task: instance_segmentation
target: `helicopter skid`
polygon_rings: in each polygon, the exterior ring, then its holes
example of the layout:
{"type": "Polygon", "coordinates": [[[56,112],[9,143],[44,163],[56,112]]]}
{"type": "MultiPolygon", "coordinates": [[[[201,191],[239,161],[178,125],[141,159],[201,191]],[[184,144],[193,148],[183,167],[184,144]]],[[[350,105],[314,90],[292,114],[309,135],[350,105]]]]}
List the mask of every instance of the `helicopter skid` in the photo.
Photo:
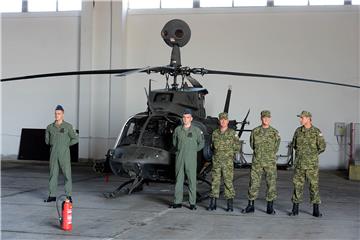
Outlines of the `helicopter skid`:
{"type": "Polygon", "coordinates": [[[139,188],[140,190],[142,189],[142,185],[144,181],[144,179],[139,177],[138,178],[132,179],[129,180],[120,185],[117,189],[112,192],[104,193],[103,194],[105,198],[111,199],[119,197],[123,192],[123,190],[127,185],[131,184],[131,186],[126,189],[127,194],[131,195],[130,194],[135,191],[139,188]]]}

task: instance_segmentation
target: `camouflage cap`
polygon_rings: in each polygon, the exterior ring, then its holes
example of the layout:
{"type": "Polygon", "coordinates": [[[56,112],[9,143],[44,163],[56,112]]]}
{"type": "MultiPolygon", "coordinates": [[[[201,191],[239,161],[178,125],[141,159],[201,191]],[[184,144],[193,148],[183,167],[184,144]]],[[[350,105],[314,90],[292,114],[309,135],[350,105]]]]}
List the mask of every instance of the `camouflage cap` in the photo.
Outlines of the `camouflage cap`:
{"type": "Polygon", "coordinates": [[[269,117],[270,119],[271,115],[270,111],[266,110],[262,110],[264,111],[261,111],[261,118],[265,117],[269,117]]]}
{"type": "Polygon", "coordinates": [[[312,114],[308,111],[302,111],[301,114],[297,115],[297,117],[304,117],[302,116],[308,117],[312,117],[312,114]]]}
{"type": "Polygon", "coordinates": [[[228,113],[224,112],[221,113],[217,116],[219,116],[219,120],[222,119],[228,119],[228,113]]]}

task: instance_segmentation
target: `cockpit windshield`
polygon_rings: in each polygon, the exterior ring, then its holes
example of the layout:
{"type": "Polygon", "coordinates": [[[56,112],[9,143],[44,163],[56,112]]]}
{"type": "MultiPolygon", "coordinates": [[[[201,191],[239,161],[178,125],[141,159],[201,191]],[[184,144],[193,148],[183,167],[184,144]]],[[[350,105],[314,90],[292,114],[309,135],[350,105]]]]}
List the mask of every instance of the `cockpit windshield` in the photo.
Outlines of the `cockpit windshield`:
{"type": "Polygon", "coordinates": [[[130,120],[126,123],[119,144],[121,146],[125,145],[138,144],[145,146],[151,147],[155,147],[167,150],[170,150],[172,146],[172,135],[174,130],[180,123],[180,118],[173,116],[152,116],[148,121],[148,116],[130,118],[130,120]],[[138,141],[141,136],[141,142],[138,141]],[[144,129],[145,123],[146,125],[144,129]]]}

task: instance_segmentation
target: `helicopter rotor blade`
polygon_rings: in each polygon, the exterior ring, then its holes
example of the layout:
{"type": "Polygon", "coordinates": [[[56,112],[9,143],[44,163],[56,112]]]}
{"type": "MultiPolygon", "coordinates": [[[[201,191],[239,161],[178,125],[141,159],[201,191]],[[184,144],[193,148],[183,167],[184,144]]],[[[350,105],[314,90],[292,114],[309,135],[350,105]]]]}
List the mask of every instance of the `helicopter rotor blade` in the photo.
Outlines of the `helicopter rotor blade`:
{"type": "Polygon", "coordinates": [[[122,72],[122,73],[114,75],[117,77],[122,77],[133,74],[138,73],[146,72],[150,69],[152,68],[148,66],[148,67],[143,68],[129,69],[129,71],[122,72]]]}
{"type": "Polygon", "coordinates": [[[249,109],[243,121],[242,120],[242,124],[238,134],[238,137],[241,138],[241,136],[244,131],[245,125],[248,123],[247,120],[248,117],[250,112],[250,109],[249,109]]]}
{"type": "Polygon", "coordinates": [[[197,88],[201,88],[203,87],[198,80],[197,80],[191,76],[189,75],[186,76],[186,77],[190,83],[191,83],[193,87],[197,88]]]}
{"type": "Polygon", "coordinates": [[[28,75],[16,77],[9,78],[5,78],[1,79],[1,82],[13,81],[17,80],[32,79],[37,78],[52,77],[61,76],[82,75],[103,74],[120,74],[125,75],[130,74],[143,69],[137,68],[133,68],[131,69],[120,69],[100,70],[95,70],[79,71],[59,72],[58,72],[43,74],[28,75]]]}
{"type": "Polygon", "coordinates": [[[240,76],[250,77],[254,77],[271,78],[288,80],[299,81],[316,83],[334,85],[346,87],[356,88],[360,88],[360,86],[358,85],[354,85],[342,83],[325,81],[321,80],[312,79],[302,78],[287,76],[272,75],[262,74],[250,73],[238,72],[226,71],[212,70],[201,68],[192,68],[194,69],[190,69],[191,73],[204,75],[205,74],[227,75],[240,76]]]}

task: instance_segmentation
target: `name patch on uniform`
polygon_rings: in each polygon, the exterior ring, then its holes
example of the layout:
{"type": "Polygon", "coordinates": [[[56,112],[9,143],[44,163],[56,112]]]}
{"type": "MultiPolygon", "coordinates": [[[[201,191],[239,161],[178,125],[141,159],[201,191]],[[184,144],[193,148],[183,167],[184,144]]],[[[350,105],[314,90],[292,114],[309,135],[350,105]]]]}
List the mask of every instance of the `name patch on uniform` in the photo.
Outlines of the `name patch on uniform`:
{"type": "Polygon", "coordinates": [[[189,132],[187,136],[187,137],[191,138],[192,136],[192,132],[189,132]]]}

